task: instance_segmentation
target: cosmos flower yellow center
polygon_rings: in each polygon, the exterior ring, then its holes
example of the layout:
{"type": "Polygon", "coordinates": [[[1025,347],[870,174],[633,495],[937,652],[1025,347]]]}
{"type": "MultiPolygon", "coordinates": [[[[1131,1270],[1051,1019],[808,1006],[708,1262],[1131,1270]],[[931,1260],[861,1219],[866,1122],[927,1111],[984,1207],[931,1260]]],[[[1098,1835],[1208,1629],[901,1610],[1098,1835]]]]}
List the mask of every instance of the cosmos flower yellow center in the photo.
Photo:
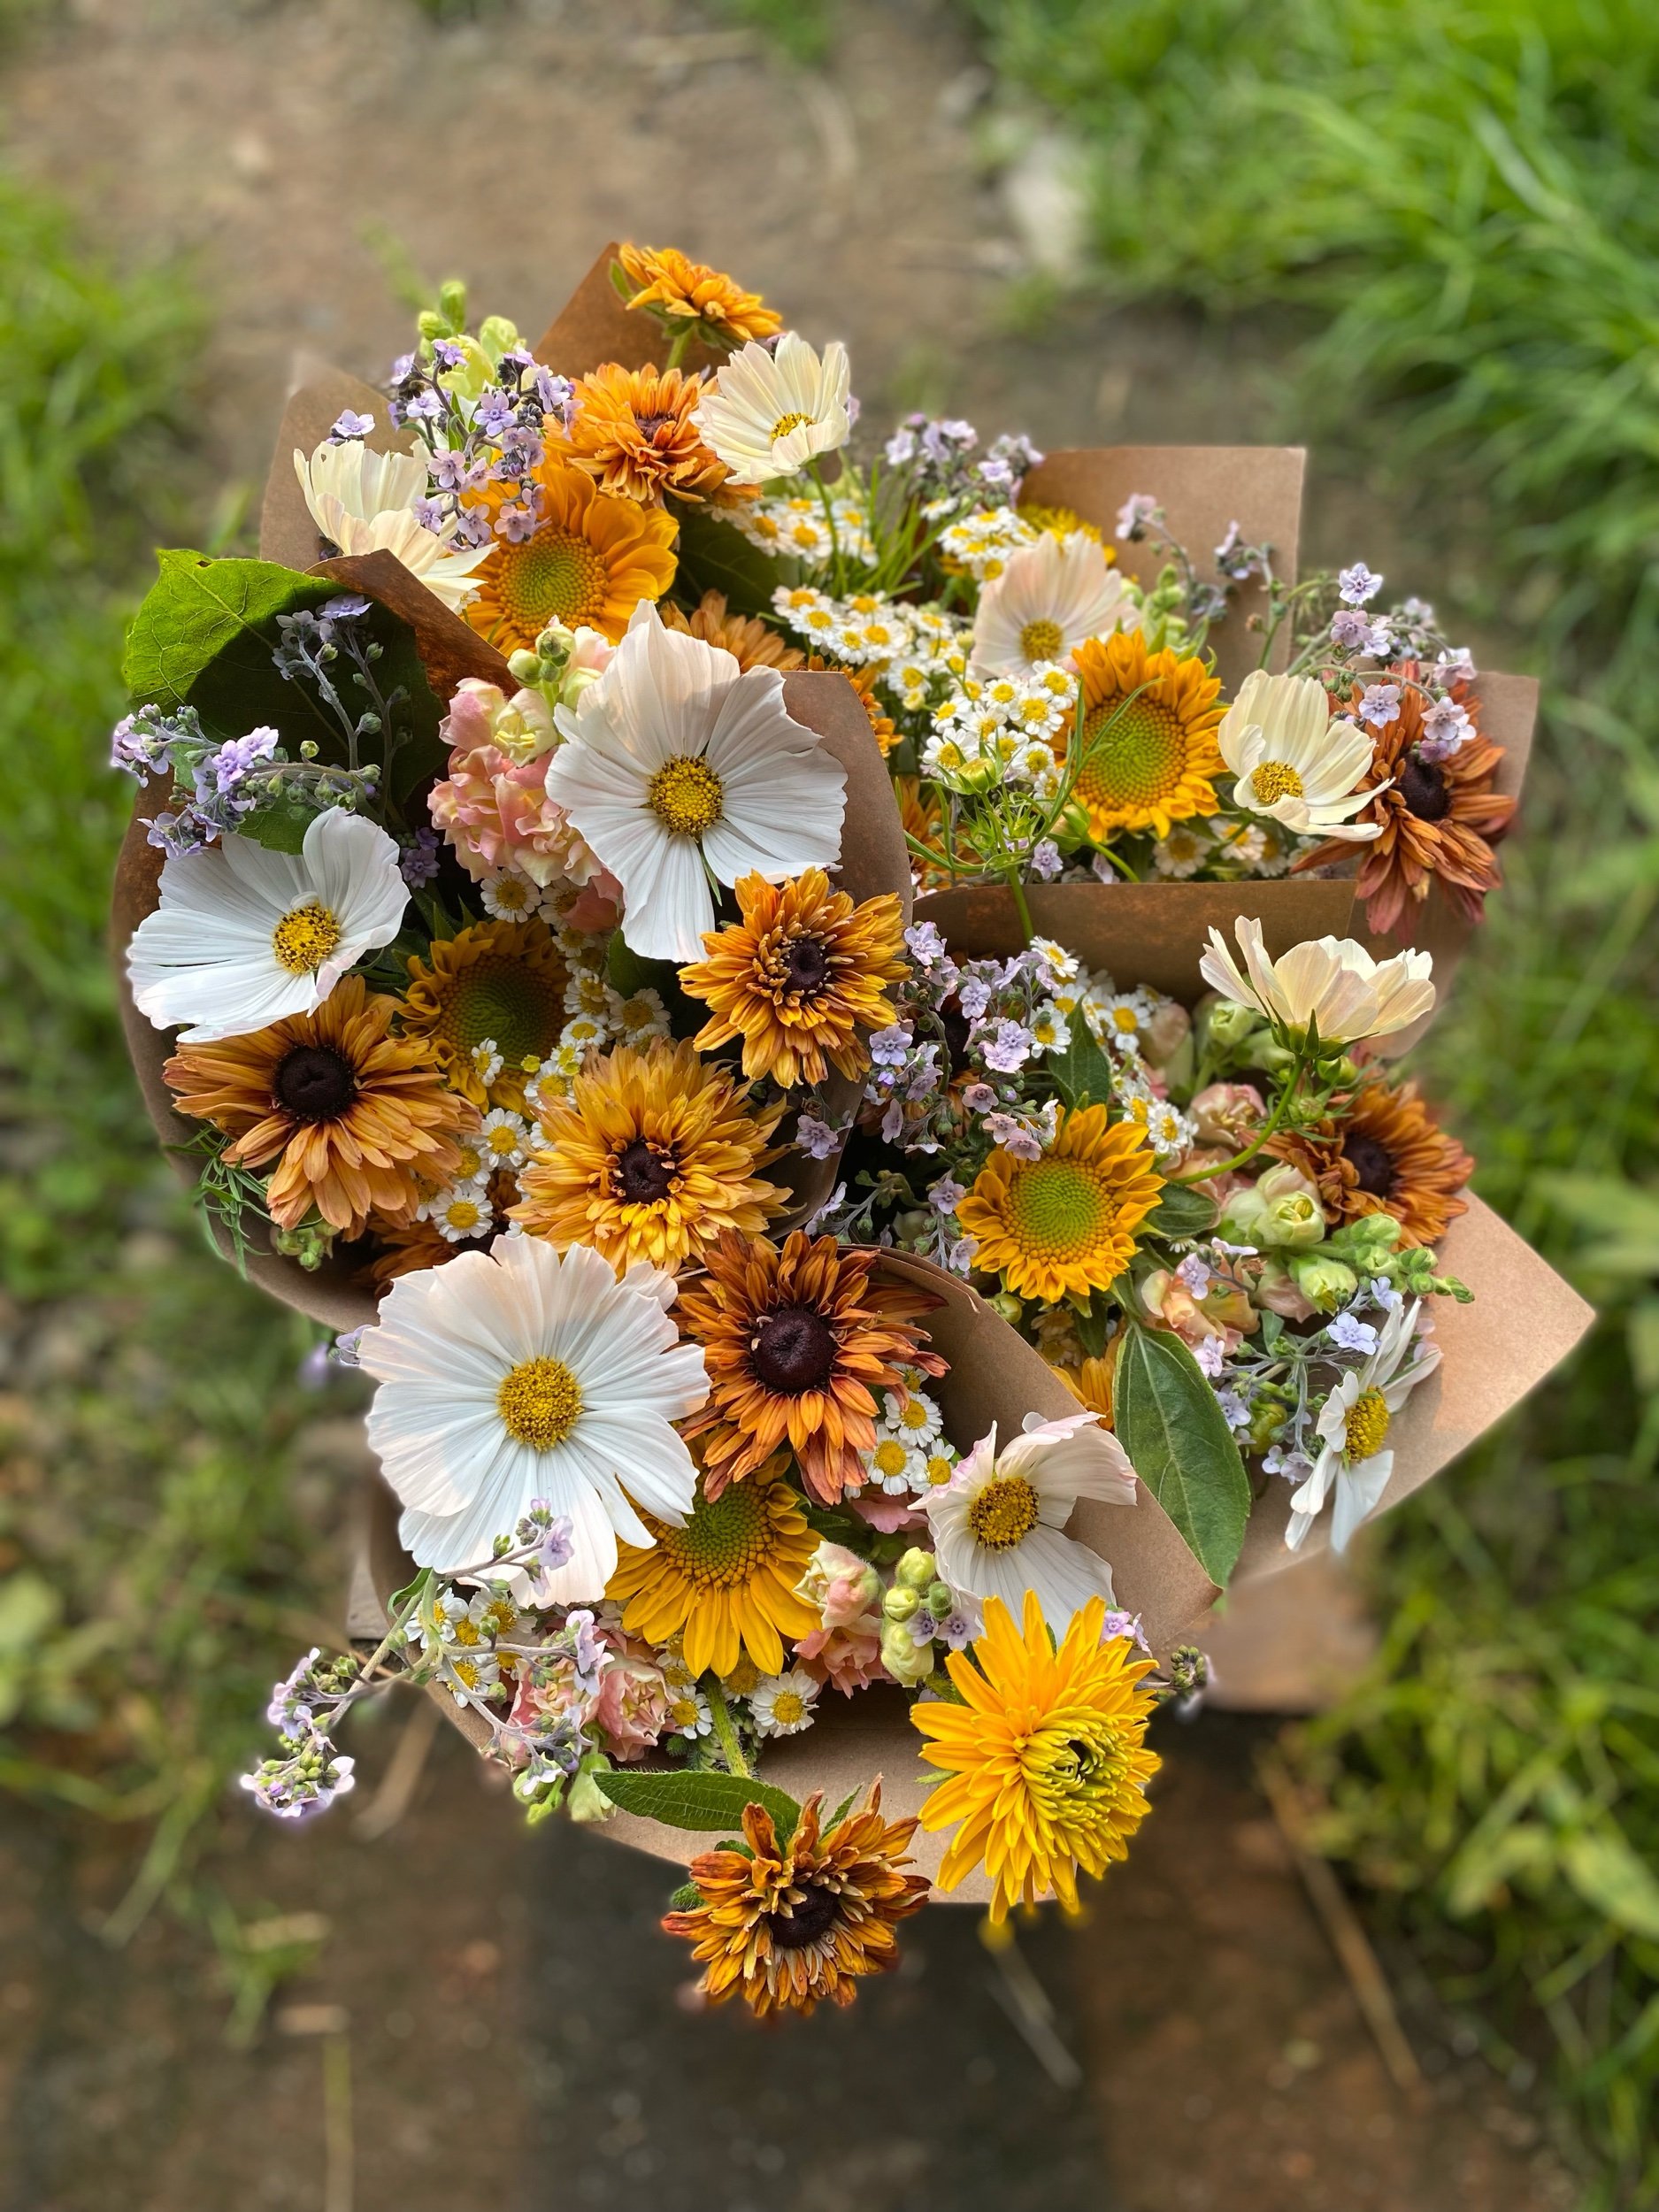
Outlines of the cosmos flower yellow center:
{"type": "Polygon", "coordinates": [[[1179,787],[1187,764],[1187,741],[1179,717],[1171,709],[1142,696],[1125,703],[1108,701],[1087,716],[1084,730],[1085,758],[1075,791],[1086,804],[1107,808],[1153,806],[1179,787]]]}
{"type": "Polygon", "coordinates": [[[996,1476],[979,1491],[969,1506],[967,1518],[976,1541],[983,1548],[995,1552],[1015,1548],[1036,1526],[1040,1517],[1038,1494],[1030,1481],[1021,1475],[996,1476]]]}
{"type": "Polygon", "coordinates": [[[580,624],[593,625],[603,609],[608,593],[608,572],[603,557],[583,535],[549,526],[519,545],[497,544],[497,595],[511,626],[523,633],[534,634],[556,618],[572,628],[580,624]]]}
{"type": "Polygon", "coordinates": [[[701,1589],[726,1589],[746,1585],[775,1546],[765,1489],[748,1481],[730,1485],[716,1501],[700,1498],[682,1530],[664,1529],[658,1540],[665,1559],[687,1580],[701,1589]]]}
{"type": "Polygon", "coordinates": [[[782,415],[773,423],[769,437],[774,442],[797,428],[810,425],[814,419],[809,414],[800,411],[790,411],[782,415]]]}
{"type": "Polygon", "coordinates": [[[509,1068],[546,1057],[557,1041],[566,1020],[560,979],[504,954],[488,954],[434,985],[442,1008],[434,1033],[464,1055],[489,1040],[509,1068]]]}
{"type": "Polygon", "coordinates": [[[1050,618],[1037,618],[1027,622],[1020,632],[1019,642],[1022,657],[1032,662],[1058,660],[1064,646],[1064,634],[1059,625],[1050,618]]]}
{"type": "Polygon", "coordinates": [[[658,818],[673,833],[695,836],[709,829],[722,818],[724,793],[721,780],[703,758],[680,756],[668,762],[653,775],[649,788],[649,803],[658,818]]]}
{"type": "Polygon", "coordinates": [[[279,964],[288,972],[296,975],[313,972],[336,950],[342,938],[342,926],[336,913],[314,898],[284,914],[273,933],[273,951],[279,964]]]}
{"type": "Polygon", "coordinates": [[[584,1408],[581,1391],[574,1375],[565,1363],[551,1356],[540,1356],[516,1364],[503,1379],[497,1394],[498,1412],[510,1434],[538,1451],[548,1451],[564,1441],[574,1427],[584,1408]]]}
{"type": "Polygon", "coordinates": [[[1382,1393],[1374,1386],[1363,1390],[1348,1413],[1345,1426],[1345,1451],[1350,1461],[1358,1462],[1370,1458],[1380,1449],[1389,1429],[1390,1416],[1382,1393]]]}
{"type": "Polygon", "coordinates": [[[1279,761],[1266,761],[1258,765],[1252,773],[1250,780],[1258,800],[1263,804],[1271,804],[1284,797],[1301,797],[1304,795],[1304,786],[1301,775],[1294,766],[1279,761]]]}
{"type": "Polygon", "coordinates": [[[1008,1195],[1009,1233],[1027,1254],[1038,1258],[1064,1263],[1086,1257],[1111,1229],[1114,1217],[1113,1202],[1095,1171],[1073,1159],[1052,1157],[1025,1164],[1010,1179],[1008,1195]]]}

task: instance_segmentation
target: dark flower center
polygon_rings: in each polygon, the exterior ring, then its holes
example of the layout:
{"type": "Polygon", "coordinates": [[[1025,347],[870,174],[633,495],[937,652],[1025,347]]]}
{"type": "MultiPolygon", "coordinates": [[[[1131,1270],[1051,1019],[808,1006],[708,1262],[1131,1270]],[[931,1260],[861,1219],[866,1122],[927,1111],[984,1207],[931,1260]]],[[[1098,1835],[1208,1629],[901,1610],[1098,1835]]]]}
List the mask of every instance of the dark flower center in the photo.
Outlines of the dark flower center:
{"type": "Polygon", "coordinates": [[[612,1162],[614,1179],[626,1203],[651,1204],[663,1201],[671,1192],[674,1174],[673,1164],[642,1138],[633,1141],[612,1162]]]}
{"type": "Polygon", "coordinates": [[[1396,1179],[1394,1163],[1387,1150],[1373,1139],[1362,1133],[1353,1133],[1345,1136],[1342,1153],[1356,1173],[1360,1191],[1385,1199],[1391,1194],[1396,1179]]]}
{"type": "Polygon", "coordinates": [[[803,936],[791,939],[784,949],[783,962],[787,988],[805,995],[812,995],[821,989],[829,973],[829,957],[824,944],[814,937],[803,936]]]}
{"type": "Polygon", "coordinates": [[[1414,756],[1407,758],[1399,773],[1398,787],[1404,803],[1414,817],[1434,823],[1443,818],[1450,810],[1451,797],[1445,776],[1438,764],[1421,761],[1414,756]]]}
{"type": "Polygon", "coordinates": [[[776,1309],[761,1317],[751,1341],[751,1359],[756,1373],[768,1388],[783,1394],[796,1394],[822,1386],[829,1379],[839,1348],[834,1331],[818,1311],[806,1308],[793,1306],[776,1309]]]}
{"type": "Polygon", "coordinates": [[[276,1067],[272,1086],[275,1100],[293,1119],[306,1125],[334,1120],[349,1110],[358,1091],[357,1080],[350,1064],[342,1054],[327,1047],[299,1046],[291,1049],[276,1067]]]}
{"type": "Polygon", "coordinates": [[[673,414],[661,413],[635,413],[636,423],[642,435],[649,440],[654,440],[659,432],[667,427],[677,427],[680,419],[673,414]]]}
{"type": "Polygon", "coordinates": [[[803,1898],[796,1903],[792,1913],[775,1912],[766,1916],[774,1947],[787,1952],[804,1948],[821,1939],[842,1916],[841,1899],[837,1892],[816,1884],[807,1884],[803,1898]]]}

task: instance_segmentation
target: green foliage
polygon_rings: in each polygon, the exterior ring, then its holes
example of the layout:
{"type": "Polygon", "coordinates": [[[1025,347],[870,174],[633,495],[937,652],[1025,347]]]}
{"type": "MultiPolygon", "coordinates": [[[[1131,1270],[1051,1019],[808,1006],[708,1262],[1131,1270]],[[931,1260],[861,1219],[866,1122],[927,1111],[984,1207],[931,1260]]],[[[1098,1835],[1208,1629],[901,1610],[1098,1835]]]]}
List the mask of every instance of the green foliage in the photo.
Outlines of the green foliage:
{"type": "MultiPolygon", "coordinates": [[[[270,641],[265,634],[277,615],[320,605],[336,588],[326,580],[311,579],[273,562],[230,558],[217,560],[192,550],[173,549],[157,551],[158,579],[141,604],[129,629],[123,657],[122,676],[134,705],[154,703],[167,712],[190,703],[201,679],[216,662],[222,663],[235,691],[270,677],[270,641]]],[[[242,735],[248,719],[238,707],[226,734],[242,735]]]]}
{"type": "Polygon", "coordinates": [[[1174,1335],[1130,1322],[1125,1331],[1114,1382],[1115,1428],[1135,1469],[1214,1583],[1225,1587],[1242,1545],[1250,1507],[1249,1482],[1240,1453],[1214,1392],[1186,1344],[1174,1335]]]}
{"type": "Polygon", "coordinates": [[[595,1772],[598,1789],[621,1810],[671,1826],[697,1832],[723,1832],[740,1827],[746,1807],[757,1803],[772,1815],[779,1842],[787,1843],[799,1820],[801,1807],[785,1793],[749,1778],[708,1770],[692,1772],[623,1769],[595,1772]]]}

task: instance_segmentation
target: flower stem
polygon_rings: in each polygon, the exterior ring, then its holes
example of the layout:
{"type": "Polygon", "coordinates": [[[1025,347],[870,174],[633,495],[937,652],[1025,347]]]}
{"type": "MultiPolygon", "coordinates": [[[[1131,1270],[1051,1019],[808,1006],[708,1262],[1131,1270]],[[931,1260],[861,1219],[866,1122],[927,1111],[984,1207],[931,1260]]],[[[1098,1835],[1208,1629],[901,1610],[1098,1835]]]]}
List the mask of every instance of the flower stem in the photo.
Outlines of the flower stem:
{"type": "Polygon", "coordinates": [[[1280,1126],[1300,1087],[1305,1064],[1299,1061],[1287,1084],[1268,1118],[1249,1144],[1241,1151],[1225,1162],[1167,1179],[1176,1184],[1187,1186],[1233,1171],[1246,1164],[1258,1154],[1280,1126]]]}
{"type": "Polygon", "coordinates": [[[1018,864],[1010,864],[1005,871],[1005,877],[1013,896],[1026,944],[1030,945],[1034,941],[1035,930],[1018,864]]]}
{"type": "Polygon", "coordinates": [[[734,1775],[743,1778],[752,1778],[752,1771],[743,1754],[722,1687],[717,1680],[711,1680],[707,1693],[714,1731],[729,1770],[734,1775]]]}

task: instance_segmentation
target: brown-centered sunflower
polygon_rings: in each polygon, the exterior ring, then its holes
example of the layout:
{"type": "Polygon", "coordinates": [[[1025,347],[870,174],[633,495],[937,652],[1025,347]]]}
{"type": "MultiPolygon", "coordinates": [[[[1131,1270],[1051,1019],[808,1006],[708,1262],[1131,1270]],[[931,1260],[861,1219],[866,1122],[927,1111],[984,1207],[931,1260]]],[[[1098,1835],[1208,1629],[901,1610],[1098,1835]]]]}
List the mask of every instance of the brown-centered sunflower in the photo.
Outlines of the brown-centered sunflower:
{"type": "Polygon", "coordinates": [[[728,472],[704,442],[691,414],[703,393],[703,379],[674,368],[661,370],[649,366],[631,370],[613,362],[604,364],[580,380],[575,388],[575,411],[558,449],[608,493],[649,505],[660,505],[665,494],[699,503],[718,488],[728,472]]]}
{"type": "Polygon", "coordinates": [[[493,1105],[524,1110],[526,1079],[551,1054],[569,1018],[564,1000],[569,974],[547,926],[537,918],[524,921],[486,920],[431,944],[429,959],[411,956],[403,1025],[411,1036],[426,1038],[450,1085],[480,1107],[493,1105]],[[491,1044],[502,1065],[488,1079],[476,1056],[491,1044]]]}
{"type": "Polygon", "coordinates": [[[786,1457],[780,1454],[752,1479],[710,1499],[700,1479],[693,1508],[682,1527],[672,1528],[648,1513],[641,1516],[654,1541],[649,1549],[619,1542],[618,1565],[606,1585],[605,1598],[622,1608],[623,1627],[660,1647],[679,1638],[687,1669],[695,1677],[709,1670],[727,1678],[745,1652],[763,1675],[776,1675],[785,1665],[785,1642],[810,1635],[822,1625],[819,1611],[795,1593],[816,1550],[818,1539],[807,1523],[799,1494],[783,1476],[786,1457]]]}
{"type": "Polygon", "coordinates": [[[774,667],[781,672],[801,667],[804,657],[799,649],[787,645],[778,633],[759,619],[728,611],[726,595],[710,589],[688,616],[671,603],[664,603],[659,611],[665,626],[698,638],[708,644],[731,652],[738,661],[740,672],[757,667],[774,667]]]}
{"type": "MultiPolygon", "coordinates": [[[[1494,848],[1511,825],[1517,803],[1493,787],[1503,750],[1476,731],[1443,761],[1421,758],[1425,702],[1417,664],[1405,662],[1395,672],[1401,695],[1397,719],[1374,733],[1373,763],[1363,784],[1374,795],[1353,820],[1379,825],[1380,835],[1361,849],[1356,889],[1374,932],[1406,937],[1436,880],[1455,910],[1470,924],[1481,919],[1486,895],[1502,879],[1494,848]]],[[[1353,857],[1354,845],[1331,841],[1296,861],[1296,872],[1353,857]]],[[[1450,695],[1476,718],[1479,708],[1461,684],[1450,695]]]]}
{"type": "Polygon", "coordinates": [[[1157,1203],[1164,1187],[1144,1131],[1130,1120],[1110,1122],[1103,1104],[1063,1112],[1054,1141],[1037,1161],[1021,1160],[1002,1148],[995,1149],[956,1210],[962,1233],[976,1240],[975,1270],[1001,1275],[1005,1289],[1052,1305],[1069,1296],[1082,1304],[1120,1276],[1135,1251],[1135,1231],[1157,1203]]]}
{"type": "Polygon", "coordinates": [[[1224,767],[1214,733],[1224,716],[1219,681],[1199,657],[1179,657],[1171,649],[1148,652],[1144,634],[1135,629],[1084,641],[1072,655],[1083,687],[1082,764],[1072,794],[1087,815],[1090,838],[1102,845],[1123,831],[1167,836],[1173,822],[1216,812],[1219,803],[1211,780],[1224,767]]]}
{"type": "Polygon", "coordinates": [[[864,1479],[859,1455],[875,1445],[876,1389],[903,1392],[902,1364],[934,1376],[946,1372],[946,1362],[927,1349],[918,1323],[941,1302],[930,1294],[876,1277],[877,1252],[841,1248],[833,1235],[813,1240],[797,1230],[780,1248],[768,1240],[725,1237],[705,1255],[706,1272],[683,1294],[677,1310],[682,1333],[703,1348],[710,1385],[709,1401],[684,1425],[681,1432],[702,1440],[706,1488],[712,1495],[749,1477],[787,1442],[810,1491],[823,1502],[833,1502],[864,1479]]]}
{"type": "Polygon", "coordinates": [[[256,1169],[276,1158],[265,1201],[272,1217],[282,1228],[295,1227],[313,1208],[330,1226],[349,1239],[361,1233],[372,1212],[401,1220],[412,1213],[422,1194],[420,1184],[444,1184],[459,1171],[462,1141],[479,1126],[475,1109],[449,1087],[429,1041],[391,1033],[400,1002],[368,992],[361,976],[347,976],[313,1013],[295,1015],[251,1033],[180,1048],[163,1070],[182,1113],[212,1124],[233,1138],[226,1156],[237,1164],[256,1169]]]}
{"type": "Polygon", "coordinates": [[[1347,1110],[1303,1131],[1273,1139],[1266,1149],[1297,1166],[1316,1184],[1323,1210],[1331,1226],[1371,1213],[1386,1212],[1402,1224],[1403,1243],[1437,1245],[1452,1218],[1468,1210],[1460,1193],[1474,1171],[1474,1158],[1434,1123],[1413,1081],[1393,1086],[1379,1072],[1364,1079],[1347,1100],[1347,1110]]]}
{"type": "MultiPolygon", "coordinates": [[[[489,557],[473,576],[477,593],[465,610],[467,619],[507,654],[531,648],[550,621],[599,630],[613,641],[619,641],[638,603],[659,599],[674,580],[677,525],[666,512],[602,491],[589,475],[550,445],[534,474],[540,503],[536,527],[516,542],[497,536],[489,557]]],[[[492,483],[475,500],[495,518],[512,495],[511,486],[492,483]]]]}
{"type": "Polygon", "coordinates": [[[864,1803],[821,1832],[822,1793],[809,1798],[789,1841],[780,1844],[772,1815],[758,1803],[746,1807],[742,1823],[747,1851],[725,1847],[700,1854],[687,1870],[702,1899],[697,1907],[668,1914],[663,1927],[694,1944],[694,1958],[706,1968],[700,1990],[714,2004],[740,1996],[760,2018],[786,2010],[810,2014],[820,2001],[853,2002],[856,1980],[898,1965],[895,1924],[923,1909],[930,1887],[926,1877],[903,1872],[917,1821],[883,1819],[878,1782],[864,1803]]]}
{"type": "Polygon", "coordinates": [[[678,249],[641,247],[627,242],[618,248],[618,260],[634,292],[626,303],[629,309],[652,311],[670,326],[681,326],[726,348],[772,336],[782,328],[781,316],[764,305],[761,296],[743,289],[731,276],[694,261],[678,249]]]}
{"type": "Polygon", "coordinates": [[[886,711],[876,694],[874,672],[871,667],[851,667],[811,652],[806,661],[807,669],[815,672],[833,672],[843,675],[855,689],[884,759],[891,753],[899,740],[896,724],[886,711]]]}
{"type": "Polygon", "coordinates": [[[547,1147],[519,1171],[522,1199],[511,1218],[557,1245],[590,1244],[620,1267],[639,1259],[672,1271],[700,1256],[726,1231],[757,1236],[788,1202],[788,1192],[757,1174],[780,1154],[771,1143],[783,1102],[757,1110],[748,1103],[748,1087],[702,1058],[691,1044],[654,1041],[641,1051],[624,1047],[590,1059],[576,1077],[569,1101],[549,1104],[541,1118],[547,1147]]]}
{"type": "Polygon", "coordinates": [[[783,1088],[824,1082],[831,1064],[850,1080],[867,1070],[870,1056],[857,1032],[888,1027],[897,1017],[883,989],[906,973],[902,912],[896,895],[883,894],[856,905],[848,894],[832,891],[825,871],[810,869],[777,886],[753,873],[734,885],[741,920],[704,935],[705,958],[680,969],[680,987],[711,1008],[711,1016],[694,1041],[699,1049],[712,1052],[741,1037],[742,1072],[751,1080],[769,1077],[783,1088]]]}

